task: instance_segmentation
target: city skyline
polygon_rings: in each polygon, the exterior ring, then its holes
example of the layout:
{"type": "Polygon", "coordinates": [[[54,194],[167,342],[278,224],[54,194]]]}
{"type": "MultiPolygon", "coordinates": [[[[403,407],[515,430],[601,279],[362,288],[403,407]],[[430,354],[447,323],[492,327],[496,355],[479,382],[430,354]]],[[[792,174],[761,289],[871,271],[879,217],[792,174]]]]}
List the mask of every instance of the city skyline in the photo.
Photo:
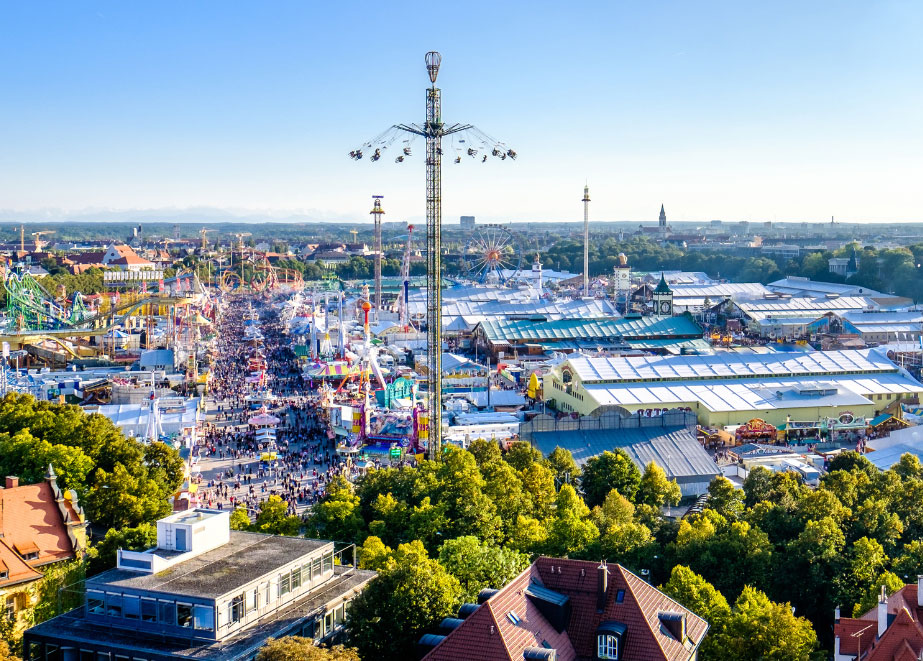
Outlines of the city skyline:
{"type": "Polygon", "coordinates": [[[371,194],[383,194],[388,217],[419,221],[424,211],[422,144],[405,164],[351,162],[346,153],[390,123],[421,121],[427,81],[421,55],[434,47],[445,55],[441,76],[445,121],[471,120],[518,151],[516,163],[444,165],[444,218],[473,215],[484,221],[580,221],[580,190],[587,181],[592,194],[590,221],[655,223],[662,202],[671,221],[830,222],[919,222],[922,135],[915,111],[923,97],[917,63],[923,50],[914,37],[923,22],[923,10],[909,2],[784,4],[760,8],[720,2],[694,8],[674,2],[654,7],[591,4],[576,12],[512,2],[501,8],[475,3],[466,16],[446,18],[445,29],[434,31],[401,6],[311,7],[287,2],[220,13],[218,3],[150,7],[97,3],[8,6],[0,52],[6,65],[0,76],[10,102],[0,109],[5,147],[0,156],[2,219],[46,221],[78,217],[87,209],[158,215],[177,210],[202,223],[210,211],[228,222],[240,211],[281,220],[296,214],[316,221],[347,222],[367,220],[371,194]]]}

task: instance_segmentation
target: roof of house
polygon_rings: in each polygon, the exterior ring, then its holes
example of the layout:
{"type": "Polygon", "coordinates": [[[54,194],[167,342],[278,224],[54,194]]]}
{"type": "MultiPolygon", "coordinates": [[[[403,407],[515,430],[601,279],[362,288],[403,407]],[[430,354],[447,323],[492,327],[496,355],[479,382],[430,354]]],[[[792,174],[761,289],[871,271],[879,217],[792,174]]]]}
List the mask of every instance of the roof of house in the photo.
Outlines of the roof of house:
{"type": "Polygon", "coordinates": [[[67,523],[79,521],[79,517],[69,500],[64,499],[63,504],[70,520],[65,521],[59,508],[51,483],[46,480],[39,483],[0,489],[0,529],[4,543],[22,555],[37,551],[38,557],[27,562],[34,567],[75,557],[75,551],[67,530],[67,523]]]}
{"type": "Polygon", "coordinates": [[[678,483],[702,481],[709,481],[720,473],[714,461],[698,441],[693,431],[682,427],[659,427],[652,426],[634,428],[533,432],[534,445],[546,455],[558,446],[571,451],[577,464],[582,465],[589,459],[605,451],[624,450],[641,471],[652,461],[664,470],[668,478],[675,479],[678,483]]]}
{"type": "Polygon", "coordinates": [[[712,355],[580,357],[570,359],[566,362],[583,383],[633,381],[637,382],[677,380],[728,379],[753,377],[774,378],[816,376],[825,378],[835,374],[899,373],[899,368],[883,354],[871,349],[821,352],[797,353],[776,352],[763,354],[751,353],[724,353],[712,355]]]}
{"type": "Polygon", "coordinates": [[[123,569],[112,569],[87,580],[87,587],[100,588],[108,587],[147,590],[194,597],[215,598],[244,586],[256,577],[329,545],[332,552],[332,542],[298,537],[287,537],[258,533],[231,531],[228,543],[194,557],[157,574],[145,574],[123,569]]]}
{"type": "Polygon", "coordinates": [[[0,575],[6,571],[6,578],[0,578],[0,590],[10,586],[39,579],[42,577],[42,574],[34,569],[0,538],[0,575]]]}
{"type": "Polygon", "coordinates": [[[608,584],[602,609],[598,609],[598,567],[596,562],[540,557],[518,577],[490,597],[424,657],[425,661],[443,661],[459,659],[482,659],[520,661],[529,648],[555,649],[557,661],[571,661],[596,658],[597,634],[601,627],[616,627],[625,629],[623,658],[650,660],[689,660],[709,629],[707,622],[618,564],[607,565],[608,584]],[[570,614],[560,631],[539,604],[543,601],[569,605],[570,614]],[[687,640],[679,641],[663,626],[661,617],[669,614],[685,616],[687,640]]]}
{"type": "Polygon", "coordinates": [[[842,618],[834,623],[834,632],[840,641],[840,654],[857,656],[860,644],[863,651],[862,661],[917,661],[923,649],[923,625],[921,619],[923,608],[919,607],[917,601],[918,584],[907,585],[890,595],[887,599],[888,627],[881,636],[877,637],[877,606],[857,618],[842,618]]]}
{"type": "Polygon", "coordinates": [[[576,339],[616,338],[623,339],[685,338],[692,339],[702,337],[702,329],[688,316],[669,317],[653,316],[644,317],[598,318],[579,318],[552,320],[508,319],[499,318],[481,322],[480,326],[487,340],[514,341],[529,341],[533,342],[576,339]]]}
{"type": "Polygon", "coordinates": [[[74,265],[101,265],[106,252],[107,251],[92,251],[88,252],[75,253],[67,255],[67,257],[74,265]]]}

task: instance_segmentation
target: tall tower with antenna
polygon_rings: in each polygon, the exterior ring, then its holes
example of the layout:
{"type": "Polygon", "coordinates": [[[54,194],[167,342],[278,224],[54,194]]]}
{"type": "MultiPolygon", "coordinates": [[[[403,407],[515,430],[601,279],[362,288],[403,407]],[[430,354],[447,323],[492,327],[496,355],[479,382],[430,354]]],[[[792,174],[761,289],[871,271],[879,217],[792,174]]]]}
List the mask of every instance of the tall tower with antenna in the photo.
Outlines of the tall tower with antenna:
{"type": "Polygon", "coordinates": [[[382,286],[381,282],[382,250],[381,223],[381,216],[385,213],[381,206],[382,195],[373,195],[374,205],[370,214],[373,215],[374,225],[375,251],[374,261],[375,309],[375,318],[376,322],[380,322],[380,313],[382,302],[382,286]]]}
{"type": "Polygon", "coordinates": [[[667,230],[667,221],[665,211],[663,203],[659,215],[659,231],[661,238],[665,237],[667,230]]]}
{"type": "Polygon", "coordinates": [[[588,221],[589,205],[590,199],[588,185],[585,185],[584,196],[582,200],[584,207],[584,234],[583,238],[584,244],[583,288],[583,296],[587,297],[590,295],[588,266],[589,268],[589,236],[588,221]]]}
{"type": "Polygon", "coordinates": [[[381,159],[382,153],[400,137],[409,136],[395,162],[402,163],[413,154],[410,143],[416,136],[425,138],[427,246],[427,338],[428,342],[427,375],[427,411],[428,415],[427,454],[432,461],[441,459],[442,378],[441,259],[441,165],[443,152],[442,139],[457,134],[463,135],[464,139],[452,139],[452,147],[456,153],[454,163],[461,163],[463,155],[486,162],[489,155],[503,160],[516,158],[516,152],[469,124],[444,124],[441,117],[441,90],[435,86],[441,63],[441,55],[434,50],[425,54],[425,63],[431,86],[426,92],[426,113],[424,124],[398,124],[348,154],[355,160],[362,160],[364,148],[372,153],[368,161],[375,162],[381,159]]]}

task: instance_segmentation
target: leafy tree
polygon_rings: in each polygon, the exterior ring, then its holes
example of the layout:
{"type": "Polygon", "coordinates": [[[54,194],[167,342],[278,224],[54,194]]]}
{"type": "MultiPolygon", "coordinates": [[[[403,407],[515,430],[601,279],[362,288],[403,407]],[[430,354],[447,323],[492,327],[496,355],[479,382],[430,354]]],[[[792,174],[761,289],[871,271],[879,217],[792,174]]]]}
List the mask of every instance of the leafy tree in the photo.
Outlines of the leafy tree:
{"type": "MultiPolygon", "coordinates": [[[[336,476],[331,480],[323,500],[315,505],[307,524],[307,536],[344,542],[355,542],[364,534],[365,522],[360,513],[360,499],[353,492],[353,487],[341,476],[336,476]]],[[[383,471],[371,471],[371,473],[383,473],[383,471]]]]}
{"type": "Polygon", "coordinates": [[[436,489],[435,498],[446,507],[447,529],[444,533],[448,538],[464,535],[473,535],[483,540],[501,538],[502,523],[496,513],[496,505],[483,494],[484,481],[478,469],[473,454],[450,447],[436,473],[440,483],[436,489]]]}
{"type": "Polygon", "coordinates": [[[379,570],[384,568],[393,554],[393,550],[384,544],[381,539],[373,535],[368,536],[359,550],[359,565],[361,569],[379,570]]]}
{"type": "MultiPolygon", "coordinates": [[[[494,503],[503,528],[504,536],[508,539],[512,534],[517,517],[521,514],[531,514],[533,510],[533,504],[531,494],[527,494],[523,487],[523,481],[518,473],[505,461],[500,459],[482,466],[481,471],[484,481],[483,493],[494,503]]],[[[536,463],[532,465],[541,468],[536,463]]],[[[527,471],[533,470],[531,466],[527,471]]]]}
{"type": "Polygon", "coordinates": [[[478,467],[483,469],[485,465],[502,460],[502,454],[499,446],[496,441],[479,438],[473,441],[469,444],[468,451],[474,455],[478,467]]]}
{"type": "Polygon", "coordinates": [[[288,503],[277,495],[272,495],[260,504],[260,511],[251,527],[253,531],[267,534],[293,536],[298,535],[301,524],[300,517],[288,514],[288,503]]]}
{"type": "Polygon", "coordinates": [[[909,453],[904,453],[901,457],[897,465],[893,466],[892,469],[898,476],[905,480],[910,479],[918,479],[923,478],[923,468],[917,456],[909,453]]]}
{"type": "Polygon", "coordinates": [[[708,508],[712,509],[728,520],[735,520],[740,517],[744,509],[744,492],[736,488],[730,480],[722,476],[717,476],[710,483],[708,489],[709,498],[707,502],[708,508]]]}
{"type": "Polygon", "coordinates": [[[758,466],[750,470],[744,481],[743,486],[746,507],[752,507],[759,502],[768,500],[770,497],[772,472],[762,466],[758,466]]]}
{"type": "Polygon", "coordinates": [[[455,613],[461,601],[462,589],[457,579],[446,571],[437,561],[413,553],[392,559],[358,597],[353,600],[347,614],[347,629],[350,641],[358,650],[361,658],[399,661],[415,657],[415,643],[424,632],[446,617],[455,613]]]}
{"type": "Polygon", "coordinates": [[[77,491],[88,517],[99,528],[131,527],[158,519],[170,512],[169,499],[182,482],[182,464],[175,450],[161,444],[147,446],[136,440],[127,438],[105,417],[97,414],[87,415],[78,406],[39,402],[29,395],[9,392],[0,402],[0,467],[6,474],[19,476],[27,483],[42,480],[49,463],[53,465],[60,486],[77,491]]]}
{"type": "Polygon", "coordinates": [[[875,608],[879,600],[881,587],[885,588],[887,594],[892,594],[898,591],[904,587],[904,583],[898,576],[891,572],[882,572],[876,579],[872,585],[854,606],[852,616],[857,618],[875,608]]]}
{"type": "Polygon", "coordinates": [[[554,450],[547,456],[547,464],[552,471],[558,484],[579,482],[581,471],[569,450],[556,446],[554,450]]]}
{"type": "Polygon", "coordinates": [[[839,454],[831,460],[828,466],[828,474],[840,470],[851,472],[858,470],[870,474],[879,470],[865,456],[854,451],[847,451],[839,454]]]}
{"type": "Polygon", "coordinates": [[[785,552],[774,556],[774,571],[775,594],[787,597],[794,603],[800,612],[817,621],[826,621],[837,604],[834,600],[834,595],[830,587],[843,568],[843,552],[846,544],[844,534],[832,517],[808,520],[800,535],[786,547],[785,552]],[[798,581],[792,581],[792,576],[798,576],[798,581]]]}
{"type": "Polygon", "coordinates": [[[549,534],[548,529],[541,521],[529,516],[519,515],[513,529],[513,535],[508,545],[516,550],[533,553],[545,548],[549,534]]]}
{"type": "Polygon", "coordinates": [[[277,639],[268,639],[265,645],[261,647],[256,657],[256,661],[361,661],[357,650],[339,645],[329,648],[315,646],[313,639],[294,636],[288,636],[277,639]]]}
{"type": "Polygon", "coordinates": [[[635,520],[635,506],[615,490],[612,489],[601,507],[593,508],[593,520],[600,533],[599,542],[601,553],[606,559],[630,564],[629,556],[650,543],[652,539],[651,530],[635,520]]]}
{"type": "Polygon", "coordinates": [[[231,511],[229,524],[231,530],[237,530],[239,531],[248,530],[251,524],[251,520],[246,508],[242,506],[240,506],[231,511]]]}
{"type": "Polygon", "coordinates": [[[668,479],[664,470],[653,462],[649,462],[642,475],[636,497],[637,503],[660,507],[678,504],[681,498],[680,488],[675,480],[668,479]]]}
{"type": "Polygon", "coordinates": [[[554,477],[550,469],[538,463],[533,463],[520,473],[524,492],[530,502],[530,513],[540,520],[544,520],[552,516],[555,507],[556,493],[554,483],[554,477]]]}
{"type": "Polygon", "coordinates": [[[718,514],[705,510],[702,515],[691,517],[681,522],[673,552],[678,563],[689,566],[692,570],[701,574],[726,595],[738,595],[746,584],[764,585],[769,574],[772,554],[772,546],[766,533],[744,521],[738,521],[728,525],[718,514]]]}
{"type": "Polygon", "coordinates": [[[703,661],[723,659],[724,650],[720,641],[731,614],[730,606],[724,596],[702,577],[684,565],[675,565],[672,570],[669,581],[660,587],[663,592],[697,615],[705,619],[709,624],[710,629],[699,649],[699,658],[703,661]]]}
{"type": "Polygon", "coordinates": [[[462,588],[462,597],[464,601],[474,602],[480,590],[488,587],[501,588],[527,568],[530,564],[529,556],[516,550],[481,543],[478,539],[472,536],[465,536],[444,542],[439,552],[438,562],[450,573],[457,578],[462,588]]]}
{"type": "Polygon", "coordinates": [[[5,640],[0,640],[0,661],[21,661],[20,657],[17,656],[11,652],[9,645],[5,640]]]}
{"type": "Polygon", "coordinates": [[[909,583],[914,581],[918,575],[923,575],[923,540],[915,539],[904,545],[899,556],[893,561],[892,571],[897,575],[902,578],[905,583],[909,583]]]}
{"type": "Polygon", "coordinates": [[[533,463],[541,462],[543,458],[542,454],[528,442],[524,441],[517,441],[511,445],[504,458],[515,469],[519,471],[523,471],[533,463]]]}
{"type": "Polygon", "coordinates": [[[641,474],[628,455],[624,450],[618,449],[613,452],[607,451],[589,459],[584,466],[581,482],[587,505],[593,507],[602,504],[610,490],[615,489],[629,500],[634,501],[641,482],[641,474]]]}
{"type": "Polygon", "coordinates": [[[884,572],[888,562],[888,557],[880,543],[875,540],[864,537],[854,541],[847,554],[846,567],[838,576],[834,587],[838,602],[845,607],[848,613],[867,593],[881,587],[876,584],[880,575],[884,572]]]}
{"type": "Polygon", "coordinates": [[[570,485],[564,484],[558,494],[554,519],[550,522],[547,546],[549,555],[558,556],[567,556],[585,548],[599,537],[599,531],[593,523],[588,520],[589,510],[570,485]]]}
{"type": "Polygon", "coordinates": [[[398,544],[404,536],[406,531],[407,509],[404,503],[395,499],[391,493],[387,494],[379,494],[372,508],[374,512],[375,519],[369,523],[369,532],[381,538],[387,544],[398,544]]]}
{"type": "Polygon", "coordinates": [[[120,549],[137,551],[151,548],[157,544],[157,532],[155,524],[143,523],[136,527],[108,530],[103,539],[92,548],[88,558],[89,564],[87,574],[94,575],[116,566],[117,551],[120,549]]]}
{"type": "Polygon", "coordinates": [[[736,601],[723,631],[714,636],[714,646],[722,651],[720,658],[729,661],[750,661],[757,659],[768,661],[809,661],[817,645],[817,637],[808,620],[794,615],[789,604],[772,602],[763,592],[746,586],[736,601]]]}

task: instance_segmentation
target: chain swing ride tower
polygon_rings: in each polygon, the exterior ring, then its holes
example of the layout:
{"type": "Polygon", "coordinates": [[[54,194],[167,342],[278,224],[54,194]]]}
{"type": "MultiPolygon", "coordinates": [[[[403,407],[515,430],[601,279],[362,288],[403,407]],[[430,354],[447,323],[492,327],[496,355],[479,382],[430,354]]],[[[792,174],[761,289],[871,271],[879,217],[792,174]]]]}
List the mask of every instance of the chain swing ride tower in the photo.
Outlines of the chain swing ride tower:
{"type": "Polygon", "coordinates": [[[381,206],[382,195],[373,195],[374,205],[370,214],[373,215],[374,223],[375,253],[374,261],[375,309],[375,320],[377,324],[380,320],[380,313],[382,302],[382,286],[381,282],[382,252],[381,216],[385,213],[381,206]]]}
{"type": "Polygon", "coordinates": [[[363,159],[363,149],[370,151],[369,161],[377,162],[384,151],[400,138],[404,138],[402,149],[394,162],[401,163],[412,154],[411,143],[417,137],[425,138],[427,248],[427,387],[428,436],[427,453],[431,460],[441,459],[442,365],[441,270],[441,162],[443,154],[443,138],[451,138],[451,147],[456,154],[454,162],[461,163],[463,155],[486,162],[489,155],[503,160],[516,158],[516,152],[469,124],[443,124],[441,113],[441,90],[435,86],[441,63],[441,55],[434,50],[425,54],[425,62],[431,85],[426,92],[426,114],[424,124],[400,124],[392,126],[379,136],[350,152],[349,156],[357,161],[363,159]]]}

